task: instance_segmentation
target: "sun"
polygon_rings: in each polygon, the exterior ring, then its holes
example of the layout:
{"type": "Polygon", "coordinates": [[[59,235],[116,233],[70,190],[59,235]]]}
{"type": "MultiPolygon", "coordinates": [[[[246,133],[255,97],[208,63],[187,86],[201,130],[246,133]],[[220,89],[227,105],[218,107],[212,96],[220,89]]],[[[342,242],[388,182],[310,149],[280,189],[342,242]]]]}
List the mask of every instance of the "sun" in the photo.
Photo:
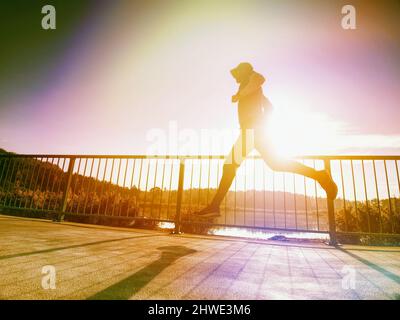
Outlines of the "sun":
{"type": "Polygon", "coordinates": [[[267,124],[267,134],[277,154],[282,157],[289,157],[314,154],[314,155],[331,154],[335,152],[338,141],[340,128],[340,124],[330,120],[326,115],[308,112],[298,108],[294,109],[290,108],[275,108],[267,124]]]}

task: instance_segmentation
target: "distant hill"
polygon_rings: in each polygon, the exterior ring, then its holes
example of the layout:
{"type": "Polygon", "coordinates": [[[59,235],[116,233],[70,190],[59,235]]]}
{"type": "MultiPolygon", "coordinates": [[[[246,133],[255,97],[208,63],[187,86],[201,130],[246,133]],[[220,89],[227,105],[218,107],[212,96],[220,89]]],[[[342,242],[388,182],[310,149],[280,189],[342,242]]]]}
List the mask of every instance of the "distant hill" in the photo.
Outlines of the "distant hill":
{"type": "Polygon", "coordinates": [[[11,152],[7,151],[4,149],[0,148],[0,154],[17,154],[15,152],[11,152]]]}

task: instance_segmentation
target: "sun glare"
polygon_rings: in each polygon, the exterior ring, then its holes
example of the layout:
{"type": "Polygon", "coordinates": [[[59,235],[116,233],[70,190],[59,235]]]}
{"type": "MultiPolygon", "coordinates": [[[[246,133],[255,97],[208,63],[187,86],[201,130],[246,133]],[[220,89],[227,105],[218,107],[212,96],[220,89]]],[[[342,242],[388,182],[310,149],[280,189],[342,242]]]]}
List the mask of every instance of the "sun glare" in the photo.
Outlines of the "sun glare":
{"type": "Polygon", "coordinates": [[[332,121],[326,116],[322,114],[312,113],[306,110],[286,108],[276,108],[273,113],[267,125],[268,128],[267,133],[271,140],[277,154],[283,157],[291,157],[299,155],[314,154],[330,154],[335,152],[336,150],[338,136],[341,125],[332,121]]]}

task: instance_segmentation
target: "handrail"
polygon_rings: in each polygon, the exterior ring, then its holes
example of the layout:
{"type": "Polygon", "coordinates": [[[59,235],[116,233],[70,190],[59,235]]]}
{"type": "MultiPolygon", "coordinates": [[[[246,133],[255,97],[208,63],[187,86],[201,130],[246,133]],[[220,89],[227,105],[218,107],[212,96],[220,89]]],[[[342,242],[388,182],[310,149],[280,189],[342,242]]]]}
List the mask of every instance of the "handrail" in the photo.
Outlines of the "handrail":
{"type": "MultiPolygon", "coordinates": [[[[92,154],[24,154],[8,153],[6,154],[0,154],[0,157],[16,157],[39,158],[80,158],[87,159],[85,158],[104,159],[106,158],[111,159],[172,159],[224,159],[227,155],[146,155],[142,154],[138,155],[126,154],[127,155],[103,154],[98,155],[92,154]]],[[[325,160],[400,160],[400,155],[298,155],[291,158],[296,159],[325,160]]],[[[260,159],[260,155],[255,155],[253,156],[248,156],[249,159],[260,159]]]]}

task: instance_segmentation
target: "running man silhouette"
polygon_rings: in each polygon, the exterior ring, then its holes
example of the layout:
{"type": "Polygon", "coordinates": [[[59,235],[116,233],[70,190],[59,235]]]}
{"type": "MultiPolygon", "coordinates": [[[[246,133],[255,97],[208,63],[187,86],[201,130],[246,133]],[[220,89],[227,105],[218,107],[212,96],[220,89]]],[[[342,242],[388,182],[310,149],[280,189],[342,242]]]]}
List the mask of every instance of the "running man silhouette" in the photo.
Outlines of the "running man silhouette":
{"type": "Polygon", "coordinates": [[[238,168],[248,154],[254,149],[258,151],[263,159],[270,168],[275,171],[290,172],[308,177],[317,181],[326,192],[328,198],[336,199],[338,189],[327,170],[315,170],[296,161],[287,160],[277,158],[273,153],[272,147],[269,143],[265,129],[266,125],[266,118],[272,109],[272,105],[264,95],[262,89],[265,79],[261,74],[255,72],[251,64],[246,62],[242,62],[235,68],[231,70],[231,74],[239,85],[239,88],[236,94],[232,96],[232,103],[238,102],[238,113],[241,130],[241,132],[231,151],[225,160],[223,168],[223,174],[217,192],[209,205],[200,211],[195,213],[197,216],[207,218],[215,218],[220,216],[220,204],[227,193],[235,177],[238,168]]]}

